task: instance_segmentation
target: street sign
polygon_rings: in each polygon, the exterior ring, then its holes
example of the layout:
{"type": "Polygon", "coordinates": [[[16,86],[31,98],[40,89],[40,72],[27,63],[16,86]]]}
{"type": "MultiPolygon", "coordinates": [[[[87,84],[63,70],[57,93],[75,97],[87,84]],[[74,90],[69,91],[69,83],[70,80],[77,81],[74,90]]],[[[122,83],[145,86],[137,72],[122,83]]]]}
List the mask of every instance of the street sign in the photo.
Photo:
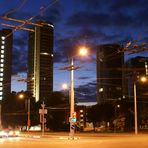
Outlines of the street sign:
{"type": "Polygon", "coordinates": [[[40,113],[40,123],[46,123],[47,122],[46,118],[44,118],[40,113]]]}
{"type": "Polygon", "coordinates": [[[70,116],[69,121],[70,122],[75,123],[77,121],[76,118],[71,118],[70,116]]]}
{"type": "Polygon", "coordinates": [[[71,125],[71,129],[75,130],[73,129],[75,129],[75,125],[71,125]]]}
{"type": "Polygon", "coordinates": [[[47,114],[47,109],[39,109],[39,114],[47,114]]]}

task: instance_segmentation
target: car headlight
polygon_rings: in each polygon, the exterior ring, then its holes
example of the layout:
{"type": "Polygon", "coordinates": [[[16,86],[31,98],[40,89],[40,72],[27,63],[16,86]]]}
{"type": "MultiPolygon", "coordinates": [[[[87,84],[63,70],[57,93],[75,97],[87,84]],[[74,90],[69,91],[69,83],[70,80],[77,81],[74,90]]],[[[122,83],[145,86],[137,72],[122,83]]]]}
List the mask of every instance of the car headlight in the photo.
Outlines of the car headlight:
{"type": "Polygon", "coordinates": [[[15,135],[18,135],[16,136],[20,135],[20,132],[19,131],[15,131],[15,135]]]}
{"type": "Polygon", "coordinates": [[[13,131],[9,131],[9,136],[11,136],[15,133],[13,131]]]}

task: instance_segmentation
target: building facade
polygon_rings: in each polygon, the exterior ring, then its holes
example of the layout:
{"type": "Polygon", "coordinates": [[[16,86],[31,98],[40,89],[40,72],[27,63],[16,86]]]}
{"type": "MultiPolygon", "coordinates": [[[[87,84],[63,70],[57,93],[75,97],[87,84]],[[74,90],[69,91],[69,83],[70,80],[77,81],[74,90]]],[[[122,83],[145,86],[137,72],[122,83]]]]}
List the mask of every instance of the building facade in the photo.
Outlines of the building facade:
{"type": "Polygon", "coordinates": [[[133,58],[129,60],[125,63],[125,66],[127,70],[125,74],[127,74],[124,77],[124,81],[126,82],[125,85],[127,86],[125,90],[126,98],[133,98],[133,88],[134,80],[137,86],[137,92],[138,98],[146,98],[146,97],[148,94],[148,83],[141,83],[139,78],[143,76],[148,76],[148,58],[146,57],[136,56],[138,57],[133,58]]]}
{"type": "Polygon", "coordinates": [[[27,90],[32,94],[36,101],[43,100],[43,101],[48,99],[50,97],[49,96],[53,90],[53,37],[54,26],[50,23],[41,21],[41,22],[38,23],[43,26],[39,26],[35,27],[35,32],[33,32],[29,33],[29,40],[28,59],[28,77],[27,90]]]}
{"type": "Polygon", "coordinates": [[[12,53],[13,37],[12,30],[10,29],[3,29],[1,30],[0,31],[0,48],[1,46],[0,51],[0,101],[8,97],[9,97],[11,90],[11,81],[12,65],[12,53]]]}
{"type": "Polygon", "coordinates": [[[114,44],[103,44],[105,45],[101,45],[97,46],[97,71],[97,102],[99,103],[103,103],[110,100],[114,100],[121,99],[122,95],[122,67],[124,60],[124,54],[121,52],[117,52],[122,48],[118,45],[114,44]]]}
{"type": "Polygon", "coordinates": [[[137,57],[129,59],[126,63],[126,67],[127,71],[125,77],[125,82],[126,87],[125,92],[125,97],[128,102],[132,102],[134,107],[134,101],[135,103],[134,97],[136,97],[137,111],[138,124],[138,128],[143,128],[147,127],[148,115],[148,99],[147,101],[148,95],[148,83],[147,79],[145,82],[139,81],[141,80],[140,78],[144,76],[145,77],[148,79],[148,57],[137,56],[137,57]],[[134,88],[136,89],[136,93],[134,93],[134,88]]]}

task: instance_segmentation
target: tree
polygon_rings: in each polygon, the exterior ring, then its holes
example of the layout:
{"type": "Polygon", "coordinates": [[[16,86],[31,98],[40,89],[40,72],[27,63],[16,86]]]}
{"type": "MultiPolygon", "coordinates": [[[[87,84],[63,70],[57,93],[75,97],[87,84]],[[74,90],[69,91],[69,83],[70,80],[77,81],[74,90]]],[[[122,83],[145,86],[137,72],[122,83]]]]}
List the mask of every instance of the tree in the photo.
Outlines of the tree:
{"type": "Polygon", "coordinates": [[[88,113],[87,115],[88,121],[93,123],[94,127],[94,131],[95,129],[95,128],[98,122],[99,123],[103,121],[108,122],[110,122],[111,121],[113,117],[113,113],[114,111],[113,107],[110,103],[107,103],[103,104],[99,104],[92,106],[89,110],[88,108],[88,113]]]}
{"type": "Polygon", "coordinates": [[[46,105],[48,109],[47,120],[46,126],[51,130],[55,131],[62,130],[67,130],[63,128],[67,127],[66,126],[66,117],[65,119],[68,110],[64,108],[66,108],[69,104],[67,103],[69,102],[67,98],[68,97],[66,97],[60,92],[53,92],[50,97],[46,102],[46,105]]]}

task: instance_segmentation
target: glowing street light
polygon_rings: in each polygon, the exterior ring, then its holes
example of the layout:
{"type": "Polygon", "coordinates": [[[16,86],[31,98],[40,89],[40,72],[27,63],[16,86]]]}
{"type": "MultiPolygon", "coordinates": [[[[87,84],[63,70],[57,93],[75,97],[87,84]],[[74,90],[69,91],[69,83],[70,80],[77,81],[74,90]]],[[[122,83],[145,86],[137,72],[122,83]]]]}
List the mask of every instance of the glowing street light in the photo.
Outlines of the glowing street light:
{"type": "Polygon", "coordinates": [[[86,56],[88,53],[88,51],[86,47],[82,47],[81,49],[80,47],[79,54],[79,55],[84,56],[86,56]]]}
{"type": "Polygon", "coordinates": [[[147,77],[143,76],[141,77],[140,78],[141,83],[142,82],[146,82],[147,81],[147,77]]]}
{"type": "MultiPolygon", "coordinates": [[[[134,77],[134,111],[135,125],[135,134],[138,134],[138,124],[137,111],[137,101],[136,88],[136,81],[134,77]]],[[[143,76],[144,77],[140,77],[139,80],[142,82],[146,82],[147,81],[147,77],[143,76]]]]}
{"type": "MultiPolygon", "coordinates": [[[[75,68],[74,63],[74,62],[73,58],[75,57],[71,57],[71,61],[70,66],[67,66],[61,69],[62,70],[69,70],[71,73],[71,80],[70,95],[70,119],[74,118],[73,117],[73,114],[75,114],[74,103],[74,99],[75,101],[74,96],[74,70],[76,70],[81,67],[77,66],[75,68]]],[[[74,139],[75,128],[75,124],[73,120],[70,120],[70,131],[69,135],[71,139],[74,139]]],[[[79,55],[82,56],[86,56],[88,53],[88,51],[86,47],[83,47],[79,48],[79,55]]],[[[66,85],[63,86],[66,87],[66,85]]]]}
{"type": "MultiPolygon", "coordinates": [[[[70,65],[71,69],[70,67],[71,73],[71,84],[70,99],[70,118],[72,118],[74,113],[75,113],[74,106],[74,70],[79,69],[76,67],[74,67],[74,62],[72,57],[71,62],[71,67],[70,65]]],[[[74,122],[70,121],[70,138],[72,138],[73,140],[75,131],[75,126],[74,122]]],[[[87,48],[83,47],[81,49],[80,47],[79,54],[81,56],[86,56],[87,54],[87,48]]]]}
{"type": "Polygon", "coordinates": [[[62,85],[62,89],[67,90],[68,89],[68,85],[65,83],[63,84],[62,85]]]}

